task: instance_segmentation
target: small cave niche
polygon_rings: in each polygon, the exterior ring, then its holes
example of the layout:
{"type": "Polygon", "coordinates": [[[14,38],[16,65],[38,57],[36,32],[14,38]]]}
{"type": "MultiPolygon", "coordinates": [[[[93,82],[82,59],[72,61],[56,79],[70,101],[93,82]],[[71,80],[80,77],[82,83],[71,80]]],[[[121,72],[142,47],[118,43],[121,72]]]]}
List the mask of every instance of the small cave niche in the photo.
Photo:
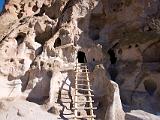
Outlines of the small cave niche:
{"type": "Polygon", "coordinates": [[[53,71],[47,71],[47,75],[50,79],[51,78],[53,73],[51,72],[53,71]]]}
{"type": "Polygon", "coordinates": [[[26,36],[26,33],[21,32],[19,33],[18,34],[16,38],[15,38],[17,42],[18,46],[19,45],[22,43],[23,43],[24,40],[26,36]]]}
{"type": "Polygon", "coordinates": [[[103,102],[99,101],[98,104],[97,109],[99,109],[103,108],[104,104],[103,106],[103,102]]]}
{"type": "Polygon", "coordinates": [[[116,12],[116,9],[114,7],[113,12],[116,12]]]}
{"type": "MultiPolygon", "coordinates": [[[[116,78],[118,74],[118,70],[117,70],[116,66],[113,65],[115,64],[111,65],[110,65],[108,69],[109,75],[110,73],[111,80],[116,81],[116,78]]],[[[120,84],[119,83],[119,85],[120,85],[120,84]]]]}
{"type": "Polygon", "coordinates": [[[14,9],[15,7],[17,11],[18,10],[18,6],[14,4],[13,3],[14,9]]]}
{"type": "Polygon", "coordinates": [[[22,13],[18,13],[17,17],[18,17],[19,20],[23,15],[22,13]]]}
{"type": "Polygon", "coordinates": [[[118,52],[119,55],[122,55],[123,52],[122,49],[119,49],[118,52]]]}
{"type": "Polygon", "coordinates": [[[143,56],[143,62],[146,63],[160,63],[160,51],[159,50],[160,46],[160,42],[156,43],[158,42],[151,44],[148,48],[147,47],[145,51],[144,49],[143,56]]]}
{"type": "Polygon", "coordinates": [[[36,1],[35,5],[32,7],[32,11],[35,12],[39,9],[37,5],[39,3],[36,1]]]}
{"type": "Polygon", "coordinates": [[[18,63],[24,64],[24,59],[22,59],[18,61],[20,62],[18,63]]]}
{"type": "Polygon", "coordinates": [[[143,31],[145,31],[149,32],[153,31],[152,27],[147,25],[143,27],[143,31]]]}
{"type": "Polygon", "coordinates": [[[112,11],[115,12],[119,12],[123,10],[124,6],[125,3],[120,0],[118,1],[113,2],[111,6],[112,6],[112,11]]]}
{"type": "Polygon", "coordinates": [[[20,9],[21,7],[21,9],[18,14],[17,16],[18,18],[19,19],[23,17],[23,13],[25,12],[24,9],[25,4],[21,4],[20,9]]]}
{"type": "Polygon", "coordinates": [[[135,46],[136,48],[140,46],[138,45],[137,43],[135,46]]]}
{"type": "Polygon", "coordinates": [[[43,67],[44,63],[43,61],[40,61],[40,66],[43,67]]]}
{"type": "Polygon", "coordinates": [[[97,33],[96,33],[92,35],[92,39],[94,40],[98,40],[100,37],[101,36],[97,33]]]}
{"type": "Polygon", "coordinates": [[[35,54],[36,56],[40,55],[43,51],[43,46],[39,47],[37,50],[36,48],[35,54]]]}
{"type": "MultiPolygon", "coordinates": [[[[54,2],[53,1],[50,7],[47,7],[46,11],[45,9],[45,14],[51,19],[56,19],[60,17],[61,13],[62,13],[61,8],[62,3],[58,0],[54,2]]],[[[70,14],[69,12],[68,14],[70,14]]],[[[66,18],[68,18],[67,16],[66,18]]],[[[67,5],[66,4],[66,6],[67,6],[67,5]]],[[[65,8],[64,7],[64,9],[65,9],[65,8]]]]}
{"type": "Polygon", "coordinates": [[[47,63],[47,64],[50,68],[52,66],[51,63],[47,63]]]}
{"type": "Polygon", "coordinates": [[[20,78],[22,82],[22,86],[21,90],[23,93],[26,89],[29,81],[30,72],[28,71],[24,73],[26,74],[20,77],[20,78]]]}
{"type": "Polygon", "coordinates": [[[81,51],[78,51],[77,55],[78,63],[87,63],[87,61],[85,53],[81,51]]]}
{"type": "Polygon", "coordinates": [[[109,49],[108,52],[108,53],[110,57],[111,64],[115,64],[117,62],[117,58],[113,49],[109,49]]]}
{"type": "Polygon", "coordinates": [[[61,46],[61,40],[62,39],[58,38],[55,40],[54,47],[55,48],[61,46]]]}
{"type": "Polygon", "coordinates": [[[31,7],[32,6],[30,1],[28,4],[28,7],[31,7]]]}
{"type": "Polygon", "coordinates": [[[35,61],[31,63],[33,64],[30,65],[31,68],[39,66],[37,65],[39,64],[35,61]]]}
{"type": "Polygon", "coordinates": [[[149,93],[148,94],[152,96],[156,90],[157,88],[157,84],[152,80],[145,80],[144,83],[145,90],[149,93]]]}
{"type": "Polygon", "coordinates": [[[36,33],[35,42],[39,43],[43,46],[47,40],[49,40],[52,36],[52,28],[48,26],[47,26],[44,32],[41,33],[36,30],[36,33]]]}
{"type": "Polygon", "coordinates": [[[34,15],[35,16],[42,16],[45,12],[47,8],[47,6],[43,4],[41,8],[40,7],[40,12],[34,15]]]}
{"type": "Polygon", "coordinates": [[[33,65],[37,66],[39,64],[37,62],[33,62],[33,65]]]}
{"type": "Polygon", "coordinates": [[[12,58],[11,57],[10,62],[14,62],[14,59],[12,58]]]}
{"type": "Polygon", "coordinates": [[[78,29],[79,27],[82,31],[83,30],[85,23],[85,19],[83,18],[79,18],[77,19],[78,21],[78,29]]]}
{"type": "Polygon", "coordinates": [[[128,49],[132,48],[131,44],[130,46],[129,44],[128,49]]]}
{"type": "Polygon", "coordinates": [[[33,26],[31,22],[30,22],[28,26],[30,28],[34,27],[33,26]]]}
{"type": "Polygon", "coordinates": [[[32,8],[32,11],[35,12],[38,10],[38,6],[36,5],[35,4],[32,8]]]}
{"type": "Polygon", "coordinates": [[[106,21],[105,15],[103,14],[91,14],[89,25],[89,37],[94,41],[101,39],[100,38],[100,31],[104,28],[106,21]]]}

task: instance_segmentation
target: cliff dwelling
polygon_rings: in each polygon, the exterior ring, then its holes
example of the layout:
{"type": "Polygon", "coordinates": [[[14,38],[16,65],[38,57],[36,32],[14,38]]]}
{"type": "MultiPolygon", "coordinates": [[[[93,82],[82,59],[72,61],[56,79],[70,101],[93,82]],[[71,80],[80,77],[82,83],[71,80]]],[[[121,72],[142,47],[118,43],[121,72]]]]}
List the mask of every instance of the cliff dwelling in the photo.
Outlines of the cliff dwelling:
{"type": "Polygon", "coordinates": [[[87,63],[86,56],[84,52],[80,51],[78,51],[77,55],[78,63],[87,63]]]}
{"type": "Polygon", "coordinates": [[[0,57],[1,55],[0,64],[0,120],[91,120],[160,120],[160,54],[160,1],[158,0],[4,0],[4,4],[0,0],[0,57]]]}

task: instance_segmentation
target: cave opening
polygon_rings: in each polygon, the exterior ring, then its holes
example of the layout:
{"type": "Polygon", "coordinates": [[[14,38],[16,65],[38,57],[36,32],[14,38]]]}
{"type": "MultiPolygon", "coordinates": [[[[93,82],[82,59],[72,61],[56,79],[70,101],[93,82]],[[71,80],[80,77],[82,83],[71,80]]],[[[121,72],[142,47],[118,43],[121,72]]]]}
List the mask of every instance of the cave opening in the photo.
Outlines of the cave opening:
{"type": "Polygon", "coordinates": [[[36,12],[38,10],[38,6],[36,5],[34,5],[32,9],[33,12],[36,12]]]}
{"type": "Polygon", "coordinates": [[[105,25],[106,18],[105,14],[98,14],[92,13],[90,17],[89,28],[89,33],[88,31],[89,36],[93,41],[97,41],[100,40],[100,36],[101,38],[100,33],[101,32],[105,25]]]}
{"type": "Polygon", "coordinates": [[[117,58],[113,49],[110,49],[109,48],[108,53],[110,57],[110,61],[111,63],[108,69],[110,75],[112,80],[115,81],[116,81],[116,76],[117,78],[118,72],[116,66],[117,58]]]}
{"type": "Polygon", "coordinates": [[[159,63],[160,61],[160,54],[159,50],[158,50],[160,46],[160,42],[156,43],[158,42],[151,44],[145,51],[144,49],[143,56],[143,62],[146,63],[159,63]]]}
{"type": "Polygon", "coordinates": [[[46,26],[45,31],[41,33],[37,30],[36,31],[36,27],[35,29],[36,33],[35,42],[39,43],[43,46],[47,40],[49,40],[52,36],[52,28],[50,26],[46,26]]]}
{"type": "Polygon", "coordinates": [[[47,6],[43,4],[41,8],[40,7],[40,12],[34,15],[35,16],[41,16],[45,13],[47,6]]]}
{"type": "Polygon", "coordinates": [[[132,48],[131,44],[130,46],[129,44],[128,49],[132,48]]]}
{"type": "Polygon", "coordinates": [[[61,46],[61,40],[62,39],[58,38],[55,40],[54,47],[55,48],[61,46]]]}
{"type": "Polygon", "coordinates": [[[78,63],[87,63],[87,61],[85,53],[81,51],[78,51],[77,55],[78,63]]]}
{"type": "Polygon", "coordinates": [[[157,88],[157,84],[152,80],[146,80],[145,79],[144,84],[145,89],[149,94],[150,95],[152,96],[156,90],[157,88]]]}
{"type": "Polygon", "coordinates": [[[110,57],[111,64],[115,64],[117,60],[117,58],[113,49],[109,49],[108,52],[108,53],[110,57]]]}
{"type": "Polygon", "coordinates": [[[116,68],[115,64],[113,64],[109,66],[108,71],[110,75],[111,79],[111,80],[116,81],[116,78],[118,74],[117,68],[116,68]]]}
{"type": "Polygon", "coordinates": [[[17,37],[15,38],[17,42],[18,46],[19,45],[22,43],[23,43],[24,40],[26,36],[26,34],[21,32],[22,33],[18,33],[17,37]]]}

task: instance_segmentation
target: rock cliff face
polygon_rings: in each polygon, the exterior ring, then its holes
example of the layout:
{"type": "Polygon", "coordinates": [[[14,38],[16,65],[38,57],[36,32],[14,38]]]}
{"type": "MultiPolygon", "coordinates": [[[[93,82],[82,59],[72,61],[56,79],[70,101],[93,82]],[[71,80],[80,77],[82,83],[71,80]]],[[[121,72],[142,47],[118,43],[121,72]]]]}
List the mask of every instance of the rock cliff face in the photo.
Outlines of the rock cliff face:
{"type": "Polygon", "coordinates": [[[94,106],[97,106],[96,115],[98,120],[141,120],[160,119],[158,116],[160,112],[160,90],[159,86],[160,66],[160,53],[159,49],[160,45],[160,5],[159,0],[7,0],[2,14],[0,17],[0,78],[0,92],[0,107],[0,119],[9,119],[8,115],[16,118],[20,117],[25,120],[28,119],[40,119],[44,120],[44,115],[48,119],[60,119],[65,119],[63,112],[68,106],[60,103],[60,94],[64,86],[69,92],[67,93],[71,102],[73,98],[75,74],[74,73],[74,67],[77,62],[86,59],[90,74],[90,78],[94,95],[94,106]],[[20,104],[16,108],[17,113],[13,112],[17,103],[26,105],[25,110],[20,104]],[[38,109],[42,115],[34,117],[33,115],[38,109]],[[131,112],[140,108],[141,111],[131,112]],[[50,112],[55,114],[51,116],[50,112]],[[142,117],[146,115],[149,117],[142,117]]]}

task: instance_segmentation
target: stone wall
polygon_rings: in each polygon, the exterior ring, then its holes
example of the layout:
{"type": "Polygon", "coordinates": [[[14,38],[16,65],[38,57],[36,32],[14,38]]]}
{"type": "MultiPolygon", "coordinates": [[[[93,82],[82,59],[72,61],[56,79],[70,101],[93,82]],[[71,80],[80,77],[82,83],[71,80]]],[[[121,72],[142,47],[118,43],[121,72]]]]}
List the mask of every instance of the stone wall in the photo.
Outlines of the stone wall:
{"type": "Polygon", "coordinates": [[[160,108],[157,104],[159,100],[160,93],[159,84],[159,54],[158,50],[159,46],[159,1],[157,0],[101,0],[15,0],[9,0],[6,5],[4,11],[0,18],[0,45],[0,82],[0,89],[6,91],[2,94],[0,94],[0,98],[7,97],[13,97],[19,95],[25,96],[29,101],[41,103],[49,98],[49,102],[56,102],[57,96],[55,95],[60,89],[62,81],[66,78],[70,80],[73,88],[74,78],[74,66],[77,61],[77,55],[78,51],[84,52],[89,69],[95,95],[96,104],[100,105],[100,107],[96,112],[101,119],[112,120],[124,119],[124,113],[122,109],[122,104],[124,110],[141,109],[149,112],[155,114],[159,113],[160,108]],[[64,78],[64,73],[68,74],[64,78]],[[119,93],[119,87],[120,89],[120,96],[119,93]]]}

